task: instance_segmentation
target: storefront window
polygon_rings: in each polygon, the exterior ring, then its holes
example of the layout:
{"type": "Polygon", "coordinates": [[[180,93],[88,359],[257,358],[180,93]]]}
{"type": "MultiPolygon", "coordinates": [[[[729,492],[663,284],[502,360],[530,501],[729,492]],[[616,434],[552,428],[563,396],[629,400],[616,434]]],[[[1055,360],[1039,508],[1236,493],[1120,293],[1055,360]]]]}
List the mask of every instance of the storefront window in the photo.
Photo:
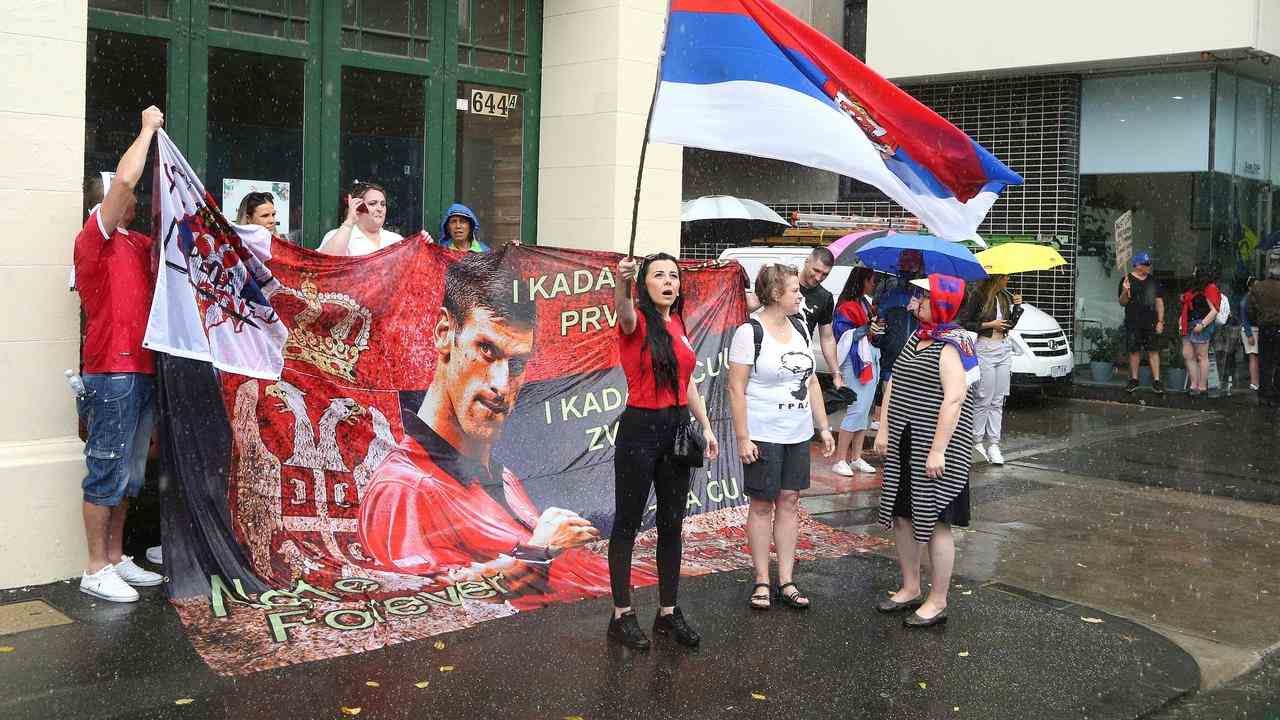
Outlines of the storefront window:
{"type": "Polygon", "coordinates": [[[210,27],[273,37],[302,41],[307,39],[309,8],[309,0],[238,0],[226,1],[212,0],[209,4],[209,23],[210,27]]]}
{"type": "Polygon", "coordinates": [[[1084,79],[1081,85],[1081,123],[1080,170],[1083,175],[1119,173],[1202,171],[1208,169],[1212,73],[1202,71],[1084,79]]]}
{"type": "Polygon", "coordinates": [[[166,20],[169,16],[169,0],[89,0],[88,6],[92,8],[166,20]]]}
{"type": "Polygon", "coordinates": [[[470,206],[478,215],[483,232],[482,239],[497,248],[521,237],[523,143],[522,94],[512,90],[466,83],[459,83],[457,137],[457,200],[470,206]]]}
{"type": "Polygon", "coordinates": [[[209,54],[208,119],[207,141],[208,157],[206,187],[221,202],[228,218],[234,220],[240,200],[248,192],[272,192],[276,199],[278,233],[296,242],[302,242],[303,176],[304,64],[302,60],[215,48],[209,54]]]}
{"type": "MultiPolygon", "coordinates": [[[[425,94],[423,77],[348,67],[342,71],[341,130],[341,186],[344,190],[357,181],[374,182],[387,188],[389,205],[386,227],[405,236],[424,228],[422,200],[424,164],[425,94]]],[[[334,226],[340,221],[334,217],[334,226]]]]}
{"type": "Polygon", "coordinates": [[[525,73],[526,43],[526,0],[459,0],[459,63],[484,68],[525,73]]]}
{"type": "MultiPolygon", "coordinates": [[[[88,183],[85,210],[101,200],[100,173],[114,173],[121,157],[139,133],[142,109],[150,105],[165,106],[167,81],[166,63],[167,43],[162,39],[119,33],[91,30],[88,34],[84,174],[88,183]]],[[[137,186],[139,205],[133,225],[134,230],[150,232],[151,175],[152,163],[148,163],[143,177],[137,186]]]]}
{"type": "Polygon", "coordinates": [[[344,48],[355,49],[386,54],[419,58],[427,58],[429,31],[429,3],[424,0],[345,0],[343,4],[342,44],[344,48]]]}

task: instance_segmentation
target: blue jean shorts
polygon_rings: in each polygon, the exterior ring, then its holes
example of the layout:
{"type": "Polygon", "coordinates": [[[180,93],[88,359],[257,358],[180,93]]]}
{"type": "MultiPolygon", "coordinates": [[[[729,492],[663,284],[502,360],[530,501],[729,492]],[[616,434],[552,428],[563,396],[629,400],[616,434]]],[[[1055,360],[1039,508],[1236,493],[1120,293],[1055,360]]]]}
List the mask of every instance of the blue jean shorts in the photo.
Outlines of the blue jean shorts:
{"type": "Polygon", "coordinates": [[[137,373],[83,374],[86,396],[77,400],[77,410],[87,423],[88,435],[85,450],[87,474],[82,484],[85,502],[106,507],[115,507],[126,497],[137,497],[142,487],[152,431],[155,423],[155,381],[152,375],[137,373]]]}
{"type": "Polygon", "coordinates": [[[1184,338],[1195,344],[1207,344],[1211,342],[1215,333],[1217,327],[1215,322],[1210,322],[1207,328],[1201,332],[1197,333],[1192,329],[1197,325],[1203,321],[1203,318],[1198,318],[1193,321],[1188,321],[1188,331],[1184,338]]]}

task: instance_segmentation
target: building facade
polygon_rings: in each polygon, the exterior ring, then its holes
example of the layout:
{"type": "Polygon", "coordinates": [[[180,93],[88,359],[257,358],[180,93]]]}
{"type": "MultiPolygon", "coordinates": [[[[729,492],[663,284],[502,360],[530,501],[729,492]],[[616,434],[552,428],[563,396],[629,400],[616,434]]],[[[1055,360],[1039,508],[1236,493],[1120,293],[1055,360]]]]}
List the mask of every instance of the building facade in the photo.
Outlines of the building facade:
{"type": "MultiPolygon", "coordinates": [[[[62,372],[79,364],[79,301],[67,288],[73,239],[85,219],[85,179],[112,169],[137,132],[141,109],[154,103],[166,113],[166,129],[221,202],[248,185],[266,185],[289,204],[279,215],[292,239],[313,247],[336,222],[338,196],[356,179],[385,185],[390,201],[388,226],[407,234],[424,228],[436,235],[442,209],[457,199],[475,208],[490,239],[618,251],[626,248],[644,123],[653,89],[666,3],[650,0],[67,0],[36,3],[2,0],[3,96],[0,106],[0,221],[7,230],[0,242],[0,380],[9,405],[0,416],[0,489],[9,499],[0,510],[0,588],[78,575],[86,556],[79,508],[84,465],[73,401],[62,372]]],[[[644,253],[677,248],[682,157],[679,147],[653,146],[647,153],[637,246],[644,253]]],[[[150,213],[138,212],[142,231],[150,213]]]]}

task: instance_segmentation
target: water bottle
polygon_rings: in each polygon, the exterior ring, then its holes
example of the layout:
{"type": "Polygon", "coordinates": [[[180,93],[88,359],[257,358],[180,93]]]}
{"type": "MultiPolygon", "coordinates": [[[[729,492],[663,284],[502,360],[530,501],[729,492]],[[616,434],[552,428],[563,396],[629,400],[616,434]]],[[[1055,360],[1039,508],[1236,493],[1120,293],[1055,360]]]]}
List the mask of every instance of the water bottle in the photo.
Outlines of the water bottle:
{"type": "Polygon", "coordinates": [[[64,375],[70,388],[77,399],[85,399],[88,395],[88,391],[80,375],[69,369],[65,369],[64,375]]]}

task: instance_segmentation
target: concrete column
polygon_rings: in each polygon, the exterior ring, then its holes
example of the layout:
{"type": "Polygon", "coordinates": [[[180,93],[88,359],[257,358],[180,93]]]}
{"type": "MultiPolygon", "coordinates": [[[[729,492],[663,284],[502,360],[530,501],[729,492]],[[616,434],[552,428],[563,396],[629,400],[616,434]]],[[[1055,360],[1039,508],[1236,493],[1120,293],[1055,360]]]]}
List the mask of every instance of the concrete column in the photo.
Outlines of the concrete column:
{"type": "Polygon", "coordinates": [[[86,1],[66,0],[59,2],[4,2],[5,23],[0,29],[0,228],[0,368],[0,497],[0,588],[50,581],[79,574],[85,558],[79,486],[84,470],[73,400],[61,372],[78,366],[79,300],[68,288],[73,240],[81,225],[81,191],[85,133],[86,1]]]}
{"type": "MultiPolygon", "coordinates": [[[[547,0],[544,11],[538,223],[538,243],[553,246],[626,251],[641,140],[654,85],[666,6],[665,0],[547,0]]],[[[646,156],[636,248],[639,254],[661,250],[678,254],[681,189],[682,147],[651,143],[646,156]]]]}

